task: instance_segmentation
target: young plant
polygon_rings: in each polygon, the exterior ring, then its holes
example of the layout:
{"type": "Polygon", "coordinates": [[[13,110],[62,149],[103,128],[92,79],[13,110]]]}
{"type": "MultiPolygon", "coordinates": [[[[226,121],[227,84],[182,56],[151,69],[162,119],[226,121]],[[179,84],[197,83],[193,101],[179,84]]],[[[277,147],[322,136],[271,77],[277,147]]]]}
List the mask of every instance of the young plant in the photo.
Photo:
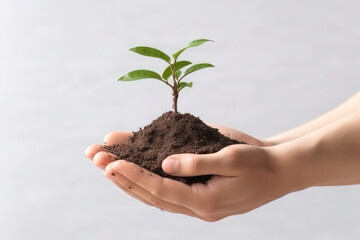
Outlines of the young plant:
{"type": "Polygon", "coordinates": [[[191,82],[186,82],[182,81],[186,76],[198,70],[210,67],[215,67],[211,64],[207,63],[201,63],[190,66],[189,65],[193,64],[189,61],[177,61],[180,54],[190,47],[195,47],[212,40],[204,39],[199,39],[193,41],[189,43],[183,48],[172,55],[173,61],[171,59],[168,55],[157,49],[149,47],[140,46],[130,49],[132,51],[139,54],[146,56],[158,58],[162,59],[168,63],[169,65],[163,72],[161,76],[157,73],[153,71],[147,70],[138,70],[132,71],[123,76],[118,79],[118,81],[130,81],[153,78],[161,81],[167,85],[172,89],[173,101],[173,108],[175,113],[179,112],[178,111],[177,104],[178,100],[179,92],[186,87],[192,87],[193,83],[191,82]],[[187,66],[189,66],[183,74],[180,70],[187,66]],[[172,80],[173,81],[169,82],[169,77],[172,76],[172,80]]]}

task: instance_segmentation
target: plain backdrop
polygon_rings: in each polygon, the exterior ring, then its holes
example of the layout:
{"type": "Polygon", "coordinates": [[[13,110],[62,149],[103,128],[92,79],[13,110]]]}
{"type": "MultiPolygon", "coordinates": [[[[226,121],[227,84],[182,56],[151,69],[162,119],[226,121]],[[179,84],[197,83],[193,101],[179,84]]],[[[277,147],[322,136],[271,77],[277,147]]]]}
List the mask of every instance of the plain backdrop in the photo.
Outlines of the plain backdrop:
{"type": "Polygon", "coordinates": [[[360,89],[360,27],[360,2],[355,0],[250,1],[228,0],[219,1],[203,0],[172,1],[168,0],[97,1],[73,0],[54,1],[40,0],[0,0],[0,239],[8,240],[23,239],[248,239],[359,239],[360,186],[310,188],[301,192],[293,193],[244,215],[232,216],[215,223],[208,223],[185,216],[168,213],[145,205],[128,196],[103,177],[103,173],[84,157],[84,150],[91,143],[102,143],[104,134],[117,130],[138,130],[166,111],[171,110],[171,93],[165,85],[155,80],[146,80],[133,83],[118,83],[117,78],[131,70],[143,68],[161,72],[167,65],[161,60],[149,58],[132,53],[127,49],[140,45],[153,46],[171,55],[189,41],[200,38],[208,38],[216,41],[186,51],[180,57],[195,63],[210,62],[217,67],[192,74],[188,79],[194,82],[193,88],[184,90],[179,98],[179,111],[192,113],[206,122],[221,124],[235,128],[260,138],[265,138],[289,129],[312,119],[338,105],[360,89]]]}

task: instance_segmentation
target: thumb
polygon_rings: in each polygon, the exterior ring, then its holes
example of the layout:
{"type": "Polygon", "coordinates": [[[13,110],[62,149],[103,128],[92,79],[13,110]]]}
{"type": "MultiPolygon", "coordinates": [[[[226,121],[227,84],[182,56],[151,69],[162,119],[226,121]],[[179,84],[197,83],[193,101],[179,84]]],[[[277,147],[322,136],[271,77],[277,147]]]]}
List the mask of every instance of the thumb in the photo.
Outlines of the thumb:
{"type": "Polygon", "coordinates": [[[234,172],[228,164],[229,162],[224,159],[220,152],[209,154],[180,154],[172,155],[165,159],[162,163],[162,167],[164,171],[168,174],[176,176],[195,176],[212,174],[217,175],[229,176],[233,176],[234,172]]]}

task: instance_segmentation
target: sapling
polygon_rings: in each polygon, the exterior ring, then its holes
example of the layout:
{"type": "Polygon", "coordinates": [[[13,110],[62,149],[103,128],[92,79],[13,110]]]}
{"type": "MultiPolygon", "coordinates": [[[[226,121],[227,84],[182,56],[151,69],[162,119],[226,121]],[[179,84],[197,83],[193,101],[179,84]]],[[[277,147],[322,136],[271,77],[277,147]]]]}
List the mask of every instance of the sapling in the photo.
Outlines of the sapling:
{"type": "Polygon", "coordinates": [[[190,42],[183,48],[172,55],[173,60],[165,53],[157,49],[149,47],[141,46],[136,47],[131,49],[130,50],[136,53],[146,56],[158,58],[162,59],[170,65],[163,71],[162,75],[161,75],[153,71],[147,70],[138,70],[132,71],[123,76],[118,79],[118,81],[131,81],[151,78],[160,80],[167,85],[172,89],[173,101],[173,109],[176,114],[178,111],[177,103],[178,101],[179,92],[186,87],[192,87],[193,83],[191,82],[186,82],[182,81],[186,76],[198,70],[210,67],[215,67],[211,64],[207,63],[201,63],[190,66],[189,65],[193,64],[189,61],[184,60],[182,61],[178,61],[179,55],[187,49],[191,47],[202,45],[204,43],[213,40],[203,39],[199,39],[190,42]],[[180,70],[188,66],[189,66],[183,74],[180,70]],[[172,77],[172,81],[169,81],[170,76],[172,77]]]}

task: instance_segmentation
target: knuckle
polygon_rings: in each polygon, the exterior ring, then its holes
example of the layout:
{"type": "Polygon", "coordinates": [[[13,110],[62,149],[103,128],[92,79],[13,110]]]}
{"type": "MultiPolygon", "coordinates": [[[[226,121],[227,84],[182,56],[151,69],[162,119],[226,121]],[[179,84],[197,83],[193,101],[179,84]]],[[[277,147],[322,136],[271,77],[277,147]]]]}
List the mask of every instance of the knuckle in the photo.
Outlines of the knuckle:
{"type": "Polygon", "coordinates": [[[239,150],[235,147],[226,147],[228,148],[224,149],[226,152],[226,156],[227,162],[226,164],[231,167],[236,169],[237,168],[240,166],[241,161],[238,160],[241,159],[241,158],[239,150]]]}
{"type": "Polygon", "coordinates": [[[232,159],[236,159],[239,155],[239,152],[237,148],[235,147],[227,147],[226,150],[228,157],[232,159]]]}
{"type": "Polygon", "coordinates": [[[188,155],[188,159],[187,159],[189,170],[189,174],[193,175],[197,173],[199,169],[198,159],[196,155],[188,155]]]}
{"type": "Polygon", "coordinates": [[[152,194],[158,198],[163,198],[164,191],[159,187],[154,187],[151,192],[152,192],[152,194]]]}
{"type": "Polygon", "coordinates": [[[163,187],[163,178],[159,178],[159,182],[158,182],[155,184],[153,186],[150,190],[151,194],[157,197],[158,198],[163,199],[165,197],[165,193],[163,187]]]}

